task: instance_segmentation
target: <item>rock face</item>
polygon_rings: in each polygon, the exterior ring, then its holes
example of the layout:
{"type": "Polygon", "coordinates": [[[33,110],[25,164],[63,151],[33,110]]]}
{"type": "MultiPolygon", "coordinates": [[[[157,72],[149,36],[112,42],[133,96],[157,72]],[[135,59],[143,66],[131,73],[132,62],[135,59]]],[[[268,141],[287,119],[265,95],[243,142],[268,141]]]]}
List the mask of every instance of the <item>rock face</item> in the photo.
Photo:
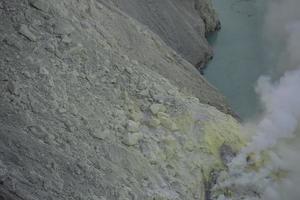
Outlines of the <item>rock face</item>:
{"type": "Polygon", "coordinates": [[[195,66],[201,67],[212,57],[212,50],[209,46],[206,40],[205,35],[220,28],[220,23],[210,1],[204,0],[163,0],[165,1],[157,0],[152,1],[144,0],[103,0],[101,1],[116,5],[117,7],[128,15],[136,19],[140,22],[146,25],[154,32],[158,35],[172,48],[195,66]]]}
{"type": "Polygon", "coordinates": [[[10,200],[61,199],[95,200],[180,199],[208,199],[213,171],[222,170],[226,164],[222,150],[225,144],[234,153],[244,144],[239,132],[239,124],[231,117],[204,103],[209,103],[224,111],[229,111],[222,96],[201,77],[190,63],[186,61],[170,48],[154,33],[110,4],[104,4],[91,0],[1,0],[0,5],[0,177],[0,199],[10,200]]]}

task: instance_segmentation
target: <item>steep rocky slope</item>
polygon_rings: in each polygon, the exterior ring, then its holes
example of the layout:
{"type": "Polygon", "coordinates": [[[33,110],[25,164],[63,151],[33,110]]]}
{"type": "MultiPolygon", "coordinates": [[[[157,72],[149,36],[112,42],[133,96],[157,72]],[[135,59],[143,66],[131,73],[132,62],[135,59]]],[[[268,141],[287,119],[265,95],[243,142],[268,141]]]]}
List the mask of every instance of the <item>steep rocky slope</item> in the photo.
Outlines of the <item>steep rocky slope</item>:
{"type": "MultiPolygon", "coordinates": [[[[57,3],[53,2],[53,6],[37,9],[33,12],[38,12],[40,16],[32,16],[33,9],[22,8],[26,14],[20,12],[19,8],[14,8],[15,11],[5,11],[5,8],[1,9],[3,19],[10,17],[13,22],[5,20],[0,24],[3,30],[1,37],[3,38],[11,33],[7,30],[10,25],[14,31],[19,31],[21,26],[26,29],[30,29],[37,34],[31,39],[36,40],[31,46],[38,44],[51,47],[45,47],[57,56],[60,57],[69,52],[64,50],[64,46],[74,47],[77,35],[84,37],[91,36],[98,38],[102,43],[102,48],[111,48],[145,65],[163,76],[185,93],[194,95],[203,103],[213,105],[223,112],[233,114],[227,105],[223,96],[213,87],[206,82],[194,67],[166,45],[161,39],[154,34],[146,27],[138,23],[111,6],[107,7],[93,1],[87,3],[83,2],[79,2],[79,7],[69,11],[63,4],[71,4],[72,1],[64,1],[57,3]],[[41,28],[48,34],[44,35],[39,34],[41,28]],[[74,41],[70,42],[68,37],[60,38],[63,36],[73,37],[74,41]],[[66,41],[58,44],[59,39],[66,41]],[[46,12],[40,9],[46,9],[46,12]],[[72,13],[76,11],[76,15],[72,13]],[[77,30],[81,30],[80,34],[77,30]]],[[[12,7],[20,1],[11,1],[12,7]]],[[[14,42],[14,34],[8,39],[14,42]]],[[[28,6],[28,3],[24,5],[28,6]]]]}
{"type": "Polygon", "coordinates": [[[204,66],[207,61],[212,57],[212,51],[207,42],[205,36],[211,32],[215,31],[220,28],[220,23],[210,1],[202,0],[188,0],[184,1],[180,0],[167,0],[163,1],[157,0],[152,1],[142,0],[102,0],[102,2],[110,3],[116,6],[130,16],[136,19],[140,22],[148,26],[151,30],[157,34],[171,47],[177,52],[194,65],[200,68],[204,66]]]}
{"type": "Polygon", "coordinates": [[[91,0],[28,0],[0,0],[0,7],[0,133],[0,199],[93,199],[121,199],[210,199],[210,188],[215,176],[214,172],[224,169],[227,163],[243,144],[243,140],[239,134],[239,124],[231,117],[204,103],[210,103],[225,111],[229,111],[222,96],[199,75],[192,65],[182,58],[146,27],[125,15],[116,7],[91,0]]]}

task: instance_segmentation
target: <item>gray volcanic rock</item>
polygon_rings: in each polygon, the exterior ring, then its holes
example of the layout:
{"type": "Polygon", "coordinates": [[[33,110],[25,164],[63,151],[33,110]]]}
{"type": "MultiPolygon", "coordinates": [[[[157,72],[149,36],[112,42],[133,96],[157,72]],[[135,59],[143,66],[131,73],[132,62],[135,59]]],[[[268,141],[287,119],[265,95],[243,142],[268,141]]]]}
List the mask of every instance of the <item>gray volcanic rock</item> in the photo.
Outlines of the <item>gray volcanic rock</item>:
{"type": "Polygon", "coordinates": [[[210,178],[210,171],[222,168],[219,152],[222,145],[228,145],[236,152],[242,143],[239,134],[239,124],[231,117],[204,103],[215,104],[220,110],[229,111],[222,96],[202,78],[194,67],[182,58],[146,27],[121,12],[115,7],[92,0],[0,0],[0,194],[0,199],[27,200],[54,199],[99,200],[135,200],[139,199],[152,200],[197,199],[204,200],[210,178]]]}
{"type": "MultiPolygon", "coordinates": [[[[144,64],[149,68],[157,72],[169,80],[181,90],[185,93],[192,94],[199,98],[202,103],[209,104],[216,107],[223,112],[233,114],[226,102],[224,96],[212,86],[201,76],[196,68],[180,56],[155,34],[146,26],[138,23],[127,15],[123,13],[113,5],[110,3],[103,2],[107,9],[102,9],[101,12],[94,12],[92,9],[93,16],[98,18],[97,24],[95,28],[99,35],[105,39],[112,48],[117,49],[130,58],[144,64]]],[[[205,59],[204,59],[199,62],[205,63],[205,59]]],[[[80,24],[87,23],[86,20],[80,24]]]]}
{"type": "Polygon", "coordinates": [[[210,0],[163,0],[165,1],[157,0],[152,1],[144,0],[97,0],[103,2],[112,3],[125,13],[146,25],[154,32],[158,35],[171,47],[177,52],[194,65],[201,68],[212,56],[212,50],[206,40],[205,35],[220,28],[220,23],[217,17],[216,13],[212,7],[210,0]]]}

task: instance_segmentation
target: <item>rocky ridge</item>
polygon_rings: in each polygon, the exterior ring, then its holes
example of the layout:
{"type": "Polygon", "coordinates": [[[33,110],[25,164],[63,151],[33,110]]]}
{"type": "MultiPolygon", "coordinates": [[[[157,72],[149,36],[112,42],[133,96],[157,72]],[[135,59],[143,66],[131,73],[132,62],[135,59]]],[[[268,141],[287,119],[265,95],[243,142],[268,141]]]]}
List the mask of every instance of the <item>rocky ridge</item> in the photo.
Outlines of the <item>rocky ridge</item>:
{"type": "Polygon", "coordinates": [[[152,31],[158,35],[166,44],[172,48],[185,59],[199,68],[203,68],[205,65],[212,57],[213,52],[206,39],[206,35],[219,29],[220,25],[216,12],[212,7],[211,1],[201,0],[188,0],[184,1],[178,0],[168,0],[162,1],[156,0],[152,1],[142,0],[101,0],[101,2],[115,6],[122,11],[148,27],[152,31]]]}
{"type": "Polygon", "coordinates": [[[37,0],[1,0],[0,5],[0,128],[0,199],[14,200],[19,199],[88,199],[92,200],[115,199],[125,200],[144,199],[155,200],[172,199],[211,199],[211,186],[218,171],[225,170],[227,164],[244,143],[240,133],[240,126],[234,118],[218,110],[229,111],[222,96],[201,77],[193,66],[165,44],[159,37],[143,25],[121,12],[118,8],[92,0],[53,0],[49,1],[37,0]],[[219,110],[207,104],[215,105],[219,110]]]}

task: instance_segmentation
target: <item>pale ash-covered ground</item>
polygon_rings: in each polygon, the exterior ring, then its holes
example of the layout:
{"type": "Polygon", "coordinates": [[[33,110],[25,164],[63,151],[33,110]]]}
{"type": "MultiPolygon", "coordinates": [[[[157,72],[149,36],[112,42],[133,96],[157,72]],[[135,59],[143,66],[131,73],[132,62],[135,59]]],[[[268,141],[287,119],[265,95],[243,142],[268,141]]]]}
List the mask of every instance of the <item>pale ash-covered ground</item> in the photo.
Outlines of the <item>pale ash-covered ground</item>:
{"type": "Polygon", "coordinates": [[[222,113],[215,108],[201,103],[209,103],[224,111],[229,111],[222,96],[205,81],[194,68],[147,28],[113,7],[109,7],[92,0],[53,0],[49,1],[37,0],[0,0],[0,7],[0,155],[0,199],[17,200],[59,199],[122,200],[149,199],[153,200],[178,199],[212,199],[211,188],[219,171],[225,169],[227,164],[243,144],[243,140],[239,135],[239,124],[230,116],[222,113]]]}

